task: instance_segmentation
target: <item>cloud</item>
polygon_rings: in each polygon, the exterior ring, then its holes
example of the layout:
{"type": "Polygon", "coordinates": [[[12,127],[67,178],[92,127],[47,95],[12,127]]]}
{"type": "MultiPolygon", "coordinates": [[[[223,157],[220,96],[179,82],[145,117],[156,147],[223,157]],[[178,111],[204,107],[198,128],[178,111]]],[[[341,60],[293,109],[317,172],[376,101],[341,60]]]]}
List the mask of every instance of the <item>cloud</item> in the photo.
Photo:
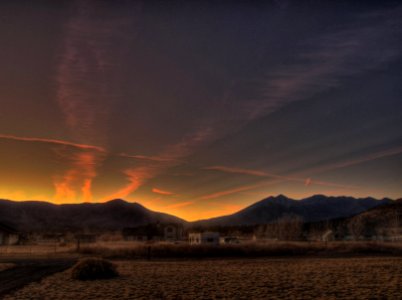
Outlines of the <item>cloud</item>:
{"type": "MultiPolygon", "coordinates": [[[[128,53],[127,42],[136,36],[134,23],[136,19],[133,14],[129,14],[125,8],[118,5],[112,10],[96,1],[78,1],[71,4],[71,16],[64,25],[63,49],[58,67],[56,81],[58,85],[56,101],[64,115],[65,122],[71,133],[76,139],[87,141],[107,142],[107,137],[104,133],[109,120],[109,116],[112,106],[121,98],[119,85],[122,81],[115,77],[124,62],[124,58],[128,53]],[[115,36],[119,36],[119,44],[115,43],[115,36]],[[116,16],[113,11],[120,9],[120,13],[116,16]]],[[[130,5],[130,13],[135,12],[139,5],[130,5]]]]}
{"type": "Polygon", "coordinates": [[[46,143],[56,145],[67,146],[83,150],[92,150],[100,152],[107,152],[104,148],[96,146],[71,142],[62,140],[44,138],[30,137],[22,137],[11,135],[0,134],[0,139],[4,139],[20,141],[46,143]]]}
{"type": "Polygon", "coordinates": [[[155,162],[179,162],[176,160],[171,158],[158,156],[154,156],[136,155],[131,155],[123,153],[120,153],[119,156],[128,158],[132,158],[140,160],[150,161],[155,162]]]}
{"type": "MultiPolygon", "coordinates": [[[[402,146],[389,149],[365,155],[359,158],[356,158],[352,160],[347,160],[315,168],[311,168],[303,171],[286,176],[272,174],[266,173],[266,177],[270,177],[277,178],[277,180],[261,181],[253,185],[246,185],[206,195],[198,198],[204,200],[218,198],[224,196],[250,190],[283,182],[288,181],[300,182],[306,186],[316,185],[334,187],[345,190],[356,189],[360,188],[360,186],[340,184],[326,181],[314,180],[310,177],[306,179],[297,176],[304,174],[310,174],[308,175],[318,174],[359,164],[391,156],[397,155],[402,153],[402,146]]],[[[253,170],[234,168],[222,166],[215,166],[213,167],[207,167],[202,169],[216,170],[229,173],[254,174],[253,170]]],[[[255,171],[259,177],[263,176],[263,172],[259,171],[255,171]]]]}
{"type": "Polygon", "coordinates": [[[246,185],[234,188],[216,192],[211,194],[205,195],[199,198],[201,200],[206,200],[218,198],[229,195],[254,189],[265,186],[269,184],[273,184],[281,182],[282,181],[279,180],[271,182],[268,183],[264,181],[264,182],[251,185],[246,185]]]}
{"type": "Polygon", "coordinates": [[[344,168],[363,163],[387,157],[398,155],[402,153],[402,146],[399,146],[384,150],[378,152],[367,154],[358,158],[350,159],[334,163],[321,166],[307,170],[311,174],[317,174],[338,169],[344,168]]]}
{"type": "Polygon", "coordinates": [[[291,63],[287,63],[277,67],[270,67],[262,78],[257,78],[250,86],[250,82],[243,82],[258,91],[251,93],[257,96],[248,100],[243,108],[245,113],[243,117],[247,120],[253,120],[276,111],[284,106],[296,101],[300,101],[337,86],[347,77],[354,76],[368,70],[380,67],[400,57],[400,52],[393,42],[396,25],[402,25],[394,10],[380,12],[375,15],[361,15],[356,18],[356,24],[352,23],[336,31],[328,32],[319,36],[304,41],[299,45],[301,49],[308,49],[297,53],[291,63]]]}
{"type": "Polygon", "coordinates": [[[141,186],[148,180],[152,178],[159,171],[151,166],[140,166],[140,167],[128,169],[123,172],[127,179],[128,183],[122,188],[110,195],[106,196],[103,200],[108,200],[118,198],[124,198],[126,197],[135,191],[141,186]]]}
{"type": "MultiPolygon", "coordinates": [[[[203,129],[191,135],[186,136],[179,142],[175,144],[167,146],[159,155],[151,157],[157,157],[157,159],[143,159],[147,162],[143,166],[126,169],[124,172],[129,182],[127,185],[111,195],[105,197],[105,199],[118,198],[125,198],[135,191],[149,180],[161,174],[172,167],[182,164],[185,158],[192,153],[192,151],[207,141],[210,137],[211,133],[210,129],[203,129]]],[[[133,157],[138,159],[137,155],[126,155],[122,157],[133,157]]]]}
{"type": "Polygon", "coordinates": [[[96,169],[99,164],[99,161],[103,161],[104,157],[104,154],[92,151],[80,151],[82,152],[72,153],[69,152],[64,154],[64,158],[71,162],[71,166],[61,175],[57,175],[53,176],[53,182],[55,189],[55,193],[54,200],[58,202],[74,202],[78,200],[86,202],[92,201],[93,197],[91,189],[93,180],[97,175],[96,169]]]}
{"type": "Polygon", "coordinates": [[[93,199],[91,188],[92,188],[92,180],[97,176],[96,169],[97,165],[102,161],[107,154],[106,150],[102,147],[77,143],[61,140],[44,138],[30,137],[22,137],[11,135],[0,134],[0,139],[5,139],[25,142],[42,143],[51,145],[58,158],[66,162],[70,163],[68,170],[61,175],[54,175],[52,178],[55,191],[54,200],[58,202],[71,202],[79,200],[87,202],[93,199]]]}
{"type": "Polygon", "coordinates": [[[256,170],[246,169],[230,167],[222,166],[212,166],[208,167],[201,168],[204,170],[209,170],[222,171],[222,172],[238,174],[249,175],[261,177],[264,177],[271,176],[267,173],[262,171],[256,170]]]}
{"type": "Polygon", "coordinates": [[[163,195],[172,196],[170,195],[175,195],[175,193],[168,191],[155,188],[152,188],[152,192],[155,193],[163,195]]]}

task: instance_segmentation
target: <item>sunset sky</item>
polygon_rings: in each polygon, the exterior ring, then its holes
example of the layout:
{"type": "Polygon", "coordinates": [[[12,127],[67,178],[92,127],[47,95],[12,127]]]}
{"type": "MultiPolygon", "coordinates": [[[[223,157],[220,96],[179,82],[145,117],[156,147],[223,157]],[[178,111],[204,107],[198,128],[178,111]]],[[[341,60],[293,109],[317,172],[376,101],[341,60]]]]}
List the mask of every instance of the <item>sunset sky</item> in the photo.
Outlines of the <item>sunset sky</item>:
{"type": "Polygon", "coordinates": [[[315,194],[385,197],[398,198],[402,196],[402,6],[396,1],[148,1],[6,1],[0,1],[0,198],[18,200],[41,200],[59,203],[102,202],[117,198],[140,203],[148,208],[173,214],[191,220],[232,213],[270,195],[283,194],[298,199],[315,194]]]}

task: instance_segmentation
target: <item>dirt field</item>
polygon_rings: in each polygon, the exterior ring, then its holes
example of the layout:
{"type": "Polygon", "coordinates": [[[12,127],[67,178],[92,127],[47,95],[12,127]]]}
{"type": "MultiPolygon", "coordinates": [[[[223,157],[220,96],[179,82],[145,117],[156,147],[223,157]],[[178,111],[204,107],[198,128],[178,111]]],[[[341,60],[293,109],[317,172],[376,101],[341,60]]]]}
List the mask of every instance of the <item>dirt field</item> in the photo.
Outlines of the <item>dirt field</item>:
{"type": "Polygon", "coordinates": [[[389,257],[391,258],[322,258],[314,259],[300,258],[244,260],[173,261],[168,262],[124,261],[117,262],[121,277],[116,279],[89,282],[71,281],[68,270],[46,278],[39,283],[33,283],[4,299],[131,299],[135,298],[154,299],[205,299],[209,298],[266,299],[359,299],[375,298],[402,299],[402,258],[389,257]]]}

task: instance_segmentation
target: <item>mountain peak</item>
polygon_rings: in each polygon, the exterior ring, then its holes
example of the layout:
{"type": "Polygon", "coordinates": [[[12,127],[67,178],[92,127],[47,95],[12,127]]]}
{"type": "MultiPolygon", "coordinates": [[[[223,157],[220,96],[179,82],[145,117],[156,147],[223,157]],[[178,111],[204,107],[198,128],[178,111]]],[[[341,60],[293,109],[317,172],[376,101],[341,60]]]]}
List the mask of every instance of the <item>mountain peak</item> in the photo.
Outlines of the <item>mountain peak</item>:
{"type": "Polygon", "coordinates": [[[122,199],[116,198],[117,199],[113,199],[106,202],[106,203],[113,204],[127,204],[128,202],[122,199]]]}
{"type": "Polygon", "coordinates": [[[294,202],[295,201],[282,194],[280,194],[276,196],[271,196],[263,200],[263,202],[268,203],[274,203],[278,204],[287,205],[290,203],[294,202]]]}

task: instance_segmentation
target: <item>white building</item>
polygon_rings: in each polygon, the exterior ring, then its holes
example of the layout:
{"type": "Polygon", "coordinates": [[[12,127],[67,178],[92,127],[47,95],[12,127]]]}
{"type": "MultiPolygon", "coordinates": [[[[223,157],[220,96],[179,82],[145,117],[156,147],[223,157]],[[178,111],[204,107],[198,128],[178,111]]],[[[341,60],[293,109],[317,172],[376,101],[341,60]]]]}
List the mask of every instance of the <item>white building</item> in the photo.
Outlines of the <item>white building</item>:
{"type": "Polygon", "coordinates": [[[220,237],[220,244],[239,244],[240,242],[239,238],[234,236],[223,236],[225,237],[220,237]]]}
{"type": "Polygon", "coordinates": [[[217,232],[204,232],[200,233],[189,233],[189,241],[190,245],[219,245],[220,238],[220,234],[217,232]]]}

